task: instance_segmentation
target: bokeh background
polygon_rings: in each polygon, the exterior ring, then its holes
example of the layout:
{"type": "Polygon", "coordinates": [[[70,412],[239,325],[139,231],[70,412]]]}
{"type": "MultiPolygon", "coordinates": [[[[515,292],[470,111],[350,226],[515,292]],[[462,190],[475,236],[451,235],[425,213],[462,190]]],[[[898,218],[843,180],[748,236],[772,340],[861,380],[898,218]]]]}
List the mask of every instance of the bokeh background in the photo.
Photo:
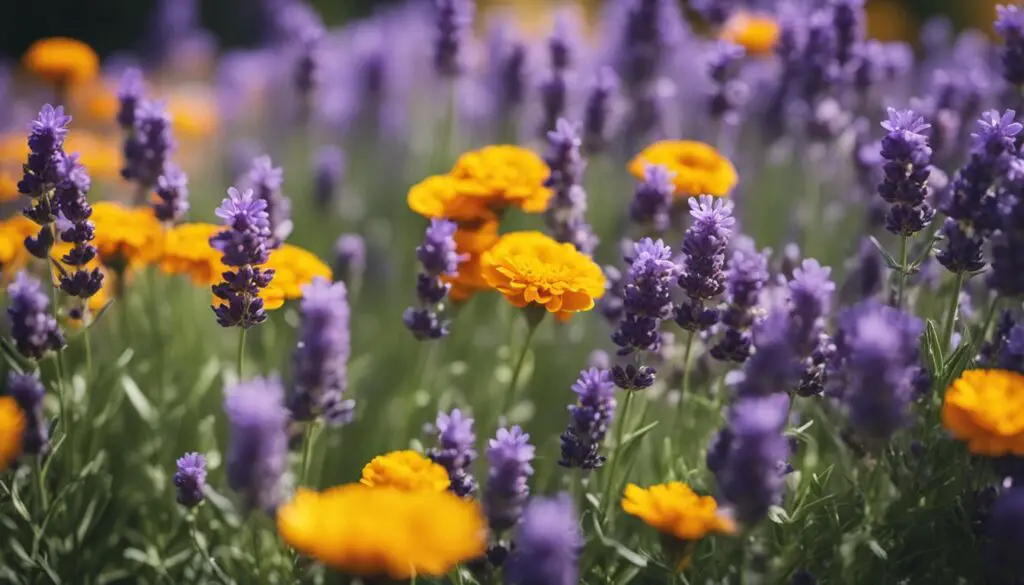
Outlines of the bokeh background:
{"type": "MultiPolygon", "coordinates": [[[[71,36],[89,42],[102,56],[135,47],[149,24],[155,2],[151,0],[57,0],[48,2],[9,0],[8,18],[0,19],[0,55],[16,59],[35,39],[56,35],[71,36]]],[[[908,39],[913,37],[920,24],[931,15],[946,14],[959,26],[990,30],[996,0],[873,0],[868,2],[870,35],[885,40],[908,39]]],[[[244,46],[256,42],[263,24],[258,2],[251,0],[199,0],[204,27],[212,31],[224,46],[244,46]]],[[[527,24],[536,24],[539,30],[551,13],[550,8],[557,4],[577,4],[595,14],[601,0],[583,0],[560,3],[554,0],[478,0],[482,10],[512,10],[527,24]]],[[[334,24],[370,13],[376,8],[390,4],[392,0],[315,0],[310,3],[316,7],[327,24],[334,24]]]]}

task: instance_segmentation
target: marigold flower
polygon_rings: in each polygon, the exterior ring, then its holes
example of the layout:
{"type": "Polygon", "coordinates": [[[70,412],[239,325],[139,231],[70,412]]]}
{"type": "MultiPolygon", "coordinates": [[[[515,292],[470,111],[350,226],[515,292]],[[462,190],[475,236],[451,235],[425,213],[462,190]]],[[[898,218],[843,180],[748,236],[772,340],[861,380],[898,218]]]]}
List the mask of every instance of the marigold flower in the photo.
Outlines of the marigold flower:
{"type": "Polygon", "coordinates": [[[736,184],[739,177],[732,163],[713,147],[702,142],[681,140],[666,140],[654,143],[643,150],[629,164],[629,170],[638,180],[645,181],[647,165],[660,165],[675,175],[673,179],[676,197],[698,196],[704,194],[722,197],[727,196],[736,184]]]}
{"type": "Polygon", "coordinates": [[[486,524],[479,505],[445,491],[410,492],[391,488],[371,488],[358,484],[346,484],[319,493],[300,488],[292,501],[280,507],[277,513],[277,528],[283,540],[298,551],[348,575],[372,576],[385,575],[394,580],[407,580],[416,575],[442,576],[450,572],[458,563],[481,557],[486,550],[486,524]]]}
{"type": "Polygon", "coordinates": [[[24,414],[13,397],[4,395],[0,400],[0,472],[4,471],[21,454],[25,427],[25,418],[24,414]]]}
{"type": "Polygon", "coordinates": [[[758,56],[771,55],[779,36],[780,26],[771,16],[743,11],[736,11],[725,24],[719,36],[720,39],[732,42],[743,47],[748,54],[758,56]]]}
{"type": "Polygon", "coordinates": [[[24,245],[24,241],[27,237],[34,236],[39,230],[39,226],[22,214],[18,214],[0,222],[0,268],[9,278],[31,258],[24,245]]]}
{"type": "Polygon", "coordinates": [[[464,224],[469,223],[494,221],[496,217],[494,211],[489,208],[489,201],[485,198],[473,196],[460,190],[465,184],[448,175],[434,175],[411,187],[407,197],[407,202],[411,210],[429,219],[448,219],[464,224]]]}
{"type": "Polygon", "coordinates": [[[210,238],[222,230],[222,226],[206,223],[185,223],[168,230],[165,235],[165,244],[160,262],[161,269],[168,274],[180,274],[188,276],[196,285],[209,286],[218,282],[226,267],[221,261],[220,252],[211,247],[209,243],[210,238]]]}
{"type": "Polygon", "coordinates": [[[87,169],[90,176],[95,179],[112,179],[119,178],[122,164],[122,150],[118,139],[113,137],[81,130],[77,130],[73,133],[68,135],[64,147],[66,152],[79,154],[79,162],[87,169]]]}
{"type": "Polygon", "coordinates": [[[663,534],[685,541],[696,541],[711,533],[731,533],[735,531],[735,527],[731,519],[719,513],[717,503],[712,496],[698,496],[687,484],[679,482],[671,482],[652,486],[645,489],[633,484],[627,484],[621,506],[626,513],[639,518],[646,524],[663,534]]]}
{"type": "Polygon", "coordinates": [[[947,389],[942,410],[942,423],[957,439],[967,443],[970,451],[975,454],[992,457],[1011,455],[1024,456],[1024,375],[1011,370],[968,370],[947,389]]]}
{"type": "Polygon", "coordinates": [[[455,276],[443,276],[442,280],[450,284],[449,298],[456,302],[465,301],[475,294],[490,288],[482,273],[482,254],[492,248],[498,240],[498,222],[490,221],[475,229],[460,228],[454,235],[457,251],[462,257],[455,276]]]}
{"type": "MultiPolygon", "coordinates": [[[[0,203],[4,203],[16,201],[21,197],[17,187],[17,184],[20,178],[20,174],[9,168],[0,167],[0,203]]],[[[3,161],[0,161],[0,165],[3,165],[3,161]]]]}
{"type": "Polygon", "coordinates": [[[562,317],[567,317],[572,313],[591,310],[596,302],[605,292],[605,278],[600,268],[592,259],[576,250],[572,244],[560,243],[539,232],[512,232],[502,236],[492,249],[482,255],[482,274],[488,285],[502,293],[513,306],[523,308],[532,303],[542,305],[546,310],[562,317]]]}
{"type": "Polygon", "coordinates": [[[360,483],[368,487],[381,488],[386,487],[406,491],[443,491],[448,489],[450,482],[448,474],[445,468],[415,451],[409,450],[401,450],[374,457],[363,469],[360,483]]]}
{"type": "Polygon", "coordinates": [[[294,245],[285,244],[271,252],[265,267],[275,271],[273,281],[259,294],[264,300],[264,308],[268,310],[278,309],[286,300],[302,298],[302,288],[319,277],[331,282],[333,277],[331,268],[311,252],[294,245]]]}
{"type": "Polygon", "coordinates": [[[150,207],[136,208],[128,208],[117,202],[106,201],[95,203],[91,219],[96,227],[96,236],[94,241],[103,264],[120,273],[127,266],[137,267],[147,265],[156,261],[163,255],[164,234],[162,226],[150,207]]]}
{"type": "Polygon", "coordinates": [[[75,84],[93,79],[99,73],[99,57],[89,45],[79,40],[63,37],[52,37],[39,40],[32,44],[23,56],[23,65],[34,74],[50,83],[59,84],[75,84]]]}
{"type": "Polygon", "coordinates": [[[518,207],[529,213],[540,213],[546,210],[553,193],[550,189],[544,186],[550,174],[550,169],[539,155],[523,147],[508,145],[494,145],[466,153],[459,157],[449,175],[456,180],[456,188],[459,193],[482,199],[492,208],[499,209],[510,206],[518,207]]]}

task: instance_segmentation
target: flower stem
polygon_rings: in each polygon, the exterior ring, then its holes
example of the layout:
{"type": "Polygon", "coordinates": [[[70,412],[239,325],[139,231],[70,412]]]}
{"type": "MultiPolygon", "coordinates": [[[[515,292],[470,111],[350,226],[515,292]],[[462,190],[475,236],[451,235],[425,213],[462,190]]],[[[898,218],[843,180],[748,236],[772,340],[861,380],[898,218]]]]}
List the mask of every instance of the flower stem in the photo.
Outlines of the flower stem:
{"type": "Polygon", "coordinates": [[[306,485],[307,480],[312,451],[316,438],[320,435],[316,431],[315,426],[316,422],[311,422],[306,425],[304,440],[304,445],[300,473],[300,479],[299,486],[306,485]]]}
{"type": "Polygon", "coordinates": [[[196,550],[204,560],[212,569],[220,581],[227,584],[233,582],[223,571],[205,547],[201,545],[199,541],[194,516],[190,515],[188,520],[190,531],[189,529],[192,542],[196,550]]]}
{"type": "Polygon", "coordinates": [[[240,332],[239,339],[237,357],[237,374],[240,382],[243,378],[246,334],[247,330],[244,328],[240,328],[240,332]]]}
{"type": "Polygon", "coordinates": [[[896,303],[897,309],[902,307],[905,291],[908,272],[908,237],[904,235],[901,239],[900,266],[899,282],[896,303]]]}
{"type": "Polygon", "coordinates": [[[615,478],[615,473],[625,432],[628,417],[634,394],[634,391],[627,391],[620,418],[616,422],[615,442],[606,478],[605,489],[601,503],[604,508],[604,518],[606,524],[610,523],[611,518],[614,507],[612,503],[612,493],[616,483],[615,478]]]}
{"type": "Polygon", "coordinates": [[[93,365],[91,341],[90,328],[87,323],[83,332],[86,357],[87,378],[91,378],[93,369],[93,365]]]}
{"type": "Polygon", "coordinates": [[[510,382],[503,398],[502,407],[498,414],[499,417],[507,412],[514,406],[517,393],[518,382],[535,332],[540,321],[536,321],[529,320],[527,333],[521,350],[513,370],[510,382]]]}
{"type": "Polygon", "coordinates": [[[684,398],[689,392],[691,368],[690,367],[690,361],[696,332],[691,331],[688,336],[684,351],[683,362],[683,376],[679,401],[677,405],[676,426],[680,425],[684,412],[684,398]]]}
{"type": "Polygon", "coordinates": [[[942,350],[944,353],[949,351],[957,313],[958,309],[960,293],[965,277],[963,273],[957,273],[956,285],[951,296],[949,307],[946,314],[941,337],[942,344],[942,350]]]}

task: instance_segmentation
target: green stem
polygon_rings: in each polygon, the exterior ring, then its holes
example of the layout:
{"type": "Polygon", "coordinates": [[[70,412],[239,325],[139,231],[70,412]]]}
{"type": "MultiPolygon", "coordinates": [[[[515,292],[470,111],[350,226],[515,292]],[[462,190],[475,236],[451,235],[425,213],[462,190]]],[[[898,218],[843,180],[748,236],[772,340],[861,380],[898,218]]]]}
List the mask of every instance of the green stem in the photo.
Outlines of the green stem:
{"type": "Polygon", "coordinates": [[[688,336],[684,351],[683,362],[683,374],[681,390],[677,406],[676,425],[680,425],[684,412],[684,398],[689,393],[691,368],[690,363],[695,336],[695,332],[691,331],[688,336]]]}
{"type": "Polygon", "coordinates": [[[962,273],[957,273],[956,284],[951,296],[950,303],[945,317],[941,339],[942,343],[941,347],[943,354],[949,351],[953,333],[955,326],[955,322],[958,309],[960,292],[966,276],[962,273]]]}
{"type": "Polygon", "coordinates": [[[905,291],[908,272],[908,241],[910,239],[906,236],[901,236],[900,269],[899,282],[897,296],[896,305],[897,309],[902,307],[905,291]]]}
{"type": "Polygon", "coordinates": [[[622,411],[619,418],[616,422],[615,442],[608,469],[604,495],[601,503],[605,510],[604,515],[606,524],[610,523],[614,507],[612,500],[612,494],[616,483],[615,478],[615,474],[630,409],[634,395],[634,391],[627,391],[622,411]]]}
{"type": "Polygon", "coordinates": [[[306,484],[313,445],[318,434],[314,430],[315,422],[311,422],[306,425],[304,440],[304,445],[300,473],[300,480],[299,485],[301,486],[306,484]]]}
{"type": "Polygon", "coordinates": [[[35,481],[39,499],[41,517],[45,518],[47,509],[49,508],[48,497],[45,487],[43,475],[42,457],[38,456],[34,458],[35,476],[35,481]]]}
{"type": "Polygon", "coordinates": [[[528,331],[521,350],[513,370],[510,382],[503,398],[502,407],[498,414],[499,418],[502,414],[506,414],[515,403],[519,378],[535,332],[537,328],[538,322],[530,322],[528,325],[528,331]]]}
{"type": "Polygon", "coordinates": [[[92,379],[93,363],[91,341],[90,328],[89,324],[84,324],[85,328],[83,332],[86,357],[87,379],[92,379]]]}
{"type": "Polygon", "coordinates": [[[237,356],[237,371],[239,382],[243,379],[244,360],[245,352],[245,345],[247,329],[241,327],[240,331],[237,356]]]}
{"type": "Polygon", "coordinates": [[[223,571],[205,547],[201,546],[198,539],[197,530],[194,517],[190,517],[188,521],[190,528],[190,534],[192,542],[196,550],[204,560],[212,569],[218,578],[225,584],[233,582],[223,571]]]}

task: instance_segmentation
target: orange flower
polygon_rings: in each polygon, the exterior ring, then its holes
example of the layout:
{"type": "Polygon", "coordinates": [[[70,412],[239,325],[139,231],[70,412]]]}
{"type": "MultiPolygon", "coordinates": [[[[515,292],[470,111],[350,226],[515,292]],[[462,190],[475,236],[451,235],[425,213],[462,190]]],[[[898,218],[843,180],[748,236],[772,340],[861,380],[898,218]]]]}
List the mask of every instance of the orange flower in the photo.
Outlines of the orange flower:
{"type": "Polygon", "coordinates": [[[483,198],[468,195],[458,190],[459,182],[447,175],[434,175],[411,187],[407,197],[407,203],[411,210],[429,219],[448,219],[463,223],[494,221],[496,217],[494,212],[488,207],[489,201],[483,198]]]}
{"type": "Polygon", "coordinates": [[[633,484],[627,484],[621,506],[626,513],[639,518],[645,523],[661,533],[680,540],[691,541],[699,540],[710,533],[731,533],[735,531],[735,526],[731,519],[720,514],[716,500],[710,496],[698,496],[687,484],[679,482],[663,483],[645,489],[633,484]]]}
{"type": "Polygon", "coordinates": [[[454,302],[461,302],[468,299],[476,293],[490,288],[483,276],[481,260],[483,253],[492,248],[498,240],[498,227],[497,222],[487,222],[477,230],[464,229],[460,228],[454,235],[457,252],[466,256],[459,264],[457,274],[453,277],[444,277],[445,282],[452,284],[448,295],[454,302]]]}
{"type": "Polygon", "coordinates": [[[1012,371],[1000,370],[968,370],[949,387],[945,395],[942,412],[942,424],[958,439],[967,443],[969,450],[974,454],[992,457],[1008,455],[1024,456],[1024,375],[1012,371]]]}
{"type": "Polygon", "coordinates": [[[218,225],[205,223],[185,223],[168,230],[165,239],[164,253],[160,261],[161,270],[168,274],[182,274],[188,276],[196,285],[209,286],[219,282],[226,267],[221,261],[221,254],[210,246],[209,239],[224,228],[218,225]]]}
{"type": "Polygon", "coordinates": [[[523,308],[532,303],[543,306],[547,311],[566,318],[571,313],[591,310],[605,291],[605,278],[601,270],[591,258],[581,253],[571,244],[558,242],[539,232],[514,232],[502,236],[493,248],[483,254],[482,261],[482,274],[488,285],[502,293],[508,301],[516,307],[523,308]]]}
{"type": "Polygon", "coordinates": [[[174,121],[174,127],[175,135],[187,140],[192,139],[208,138],[216,133],[220,122],[214,97],[207,91],[190,87],[185,91],[179,90],[169,95],[168,110],[174,121]]]}
{"type": "Polygon", "coordinates": [[[267,263],[264,267],[276,270],[270,285],[261,291],[260,297],[264,299],[265,309],[270,310],[280,308],[286,300],[298,299],[302,297],[302,288],[318,277],[323,278],[328,281],[332,280],[332,270],[314,254],[296,246],[286,244],[271,252],[267,263]]]}
{"type": "MultiPolygon", "coordinates": [[[[529,213],[544,212],[553,193],[543,185],[550,174],[550,170],[542,158],[534,152],[519,146],[507,145],[496,145],[465,153],[459,158],[450,173],[456,182],[456,189],[459,193],[483,199],[491,209],[500,209],[510,206],[518,207],[529,213]]],[[[448,218],[458,221],[456,217],[448,218]]]]}
{"type": "Polygon", "coordinates": [[[76,153],[80,156],[79,160],[86,168],[90,176],[94,179],[115,179],[121,176],[122,155],[120,141],[115,138],[81,130],[77,130],[69,134],[65,142],[65,151],[69,153],[76,153]]]}
{"type": "Polygon", "coordinates": [[[12,396],[1,396],[0,401],[0,472],[4,471],[21,454],[25,423],[25,415],[12,396]]]}
{"type": "Polygon", "coordinates": [[[375,457],[363,468],[360,483],[365,486],[377,488],[390,488],[406,491],[446,491],[450,484],[449,476],[445,468],[415,451],[403,449],[375,457]]]}
{"type": "Polygon", "coordinates": [[[39,40],[32,44],[23,57],[23,65],[35,75],[51,83],[58,84],[76,84],[94,79],[99,71],[99,57],[89,45],[75,39],[60,37],[53,37],[39,40]]]}
{"type": "Polygon", "coordinates": [[[24,240],[28,237],[36,234],[41,230],[39,226],[22,215],[19,214],[0,222],[0,269],[4,270],[5,280],[10,277],[29,261],[31,257],[24,246],[24,240]]]}
{"type": "Polygon", "coordinates": [[[654,143],[646,148],[629,163],[629,171],[639,180],[644,180],[646,165],[661,165],[674,174],[675,195],[680,198],[705,194],[716,196],[727,196],[739,179],[732,163],[711,146],[701,142],[678,140],[667,140],[654,143]]]}
{"type": "Polygon", "coordinates": [[[736,11],[725,24],[720,34],[720,39],[732,42],[743,47],[748,54],[759,56],[772,54],[779,35],[780,28],[778,24],[771,16],[743,11],[736,11]]]}
{"type": "Polygon", "coordinates": [[[128,208],[116,202],[103,201],[94,204],[91,219],[96,226],[94,244],[103,263],[119,272],[123,272],[124,267],[131,266],[136,268],[156,262],[163,254],[164,230],[150,207],[128,208]]]}

